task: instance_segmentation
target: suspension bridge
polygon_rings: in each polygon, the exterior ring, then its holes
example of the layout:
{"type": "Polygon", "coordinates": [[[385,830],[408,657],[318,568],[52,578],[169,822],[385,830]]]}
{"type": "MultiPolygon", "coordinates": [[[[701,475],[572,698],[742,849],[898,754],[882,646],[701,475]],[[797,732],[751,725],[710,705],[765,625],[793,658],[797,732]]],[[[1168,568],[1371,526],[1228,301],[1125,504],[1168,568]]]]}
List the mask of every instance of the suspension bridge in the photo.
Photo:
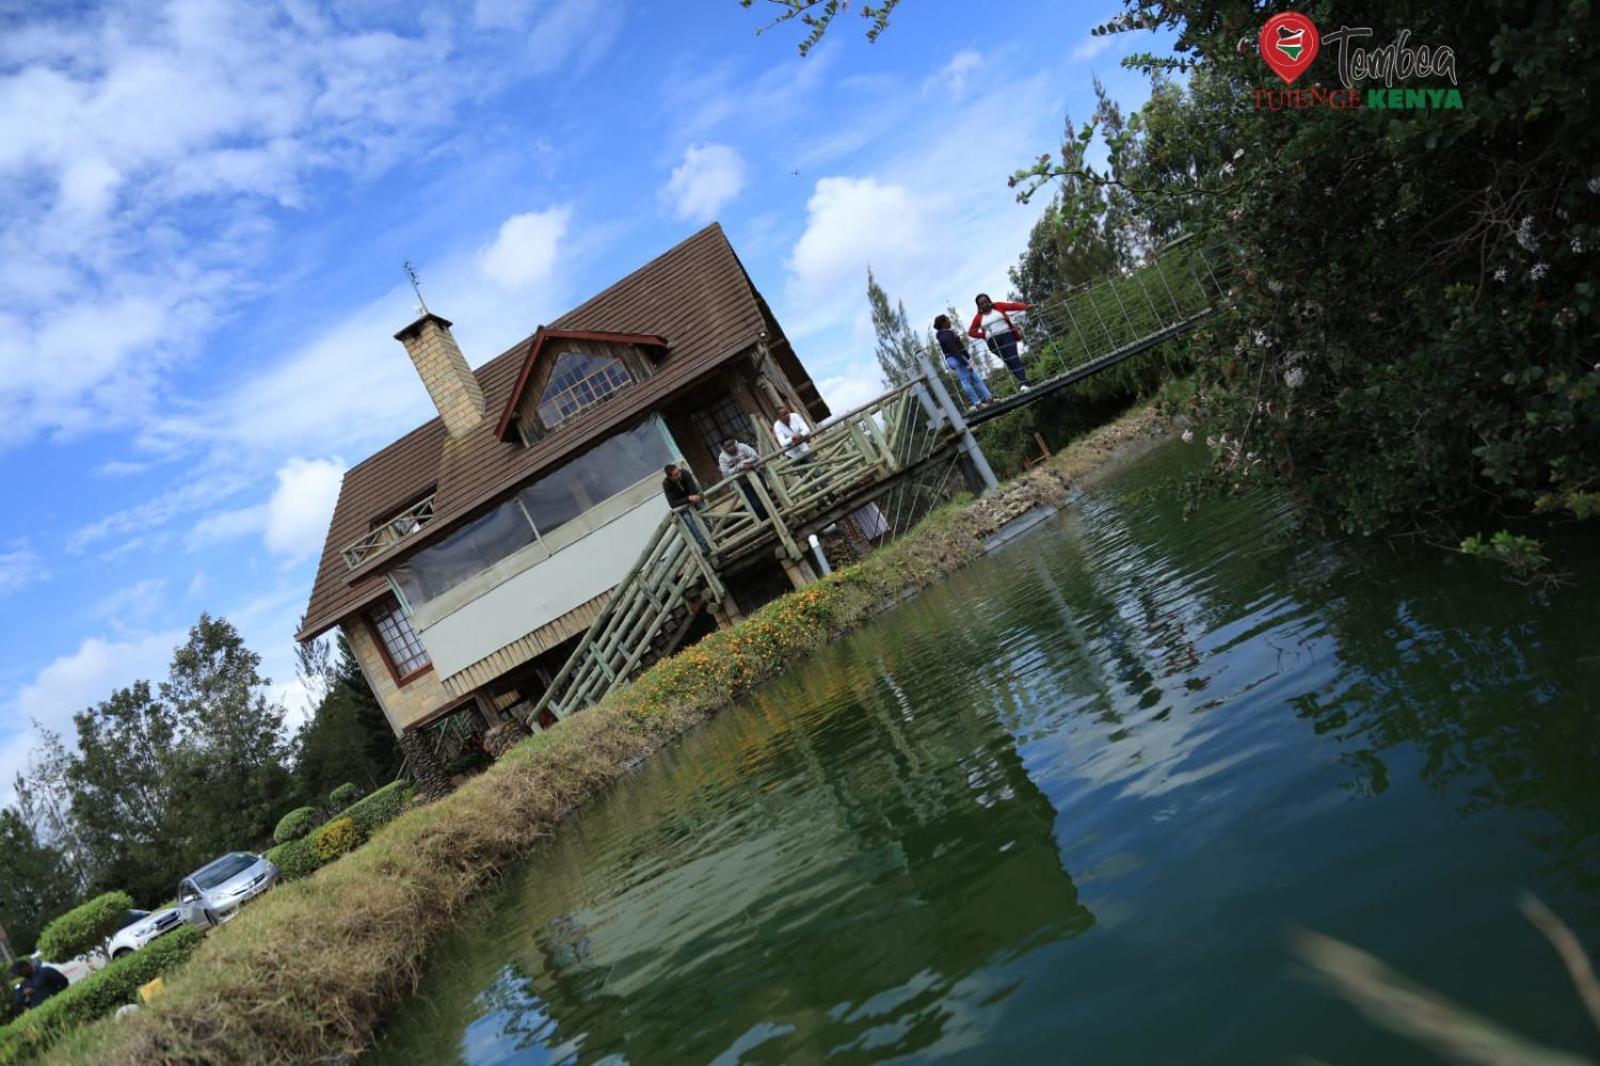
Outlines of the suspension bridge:
{"type": "Polygon", "coordinates": [[[682,643],[700,611],[709,611],[721,625],[738,619],[740,610],[728,587],[730,576],[776,560],[797,588],[815,579],[827,560],[812,548],[812,538],[846,520],[868,540],[880,544],[922,517],[929,501],[943,499],[951,478],[958,475],[978,494],[997,483],[971,429],[1107,370],[1187,332],[1211,315],[1225,286],[1221,255],[1182,238],[1164,247],[1137,271],[1106,278],[1030,308],[1021,325],[1031,388],[967,412],[958,404],[955,379],[936,350],[918,352],[918,376],[815,429],[804,453],[771,452],[751,467],[704,490],[700,505],[669,513],[531,712],[530,720],[547,710],[558,719],[595,702],[682,643]]]}

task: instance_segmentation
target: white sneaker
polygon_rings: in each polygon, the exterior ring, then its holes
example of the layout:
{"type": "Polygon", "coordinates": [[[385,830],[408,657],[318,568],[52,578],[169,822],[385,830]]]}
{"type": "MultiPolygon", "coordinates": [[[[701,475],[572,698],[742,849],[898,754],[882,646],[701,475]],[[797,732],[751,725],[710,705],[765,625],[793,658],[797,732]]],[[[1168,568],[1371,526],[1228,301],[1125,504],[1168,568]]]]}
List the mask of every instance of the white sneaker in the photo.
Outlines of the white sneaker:
{"type": "Polygon", "coordinates": [[[1024,393],[1030,391],[1030,386],[1027,384],[1021,384],[1019,387],[1019,391],[1024,393]]]}

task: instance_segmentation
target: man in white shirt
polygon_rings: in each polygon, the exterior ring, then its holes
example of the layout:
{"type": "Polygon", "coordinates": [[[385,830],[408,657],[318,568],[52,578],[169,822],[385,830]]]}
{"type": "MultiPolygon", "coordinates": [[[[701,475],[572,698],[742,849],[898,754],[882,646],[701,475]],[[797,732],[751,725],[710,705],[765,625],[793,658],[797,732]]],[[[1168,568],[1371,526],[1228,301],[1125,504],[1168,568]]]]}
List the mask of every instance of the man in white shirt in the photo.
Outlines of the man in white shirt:
{"type": "Polygon", "coordinates": [[[786,405],[779,405],[778,410],[778,417],[773,426],[774,433],[780,446],[788,457],[798,462],[807,462],[811,460],[809,443],[811,428],[803,418],[786,405]]]}
{"type": "Polygon", "coordinates": [[[753,448],[730,437],[724,440],[718,456],[718,467],[726,479],[738,475],[737,482],[740,491],[759,519],[766,521],[768,514],[758,495],[749,482],[751,474],[759,463],[760,457],[753,448]]]}

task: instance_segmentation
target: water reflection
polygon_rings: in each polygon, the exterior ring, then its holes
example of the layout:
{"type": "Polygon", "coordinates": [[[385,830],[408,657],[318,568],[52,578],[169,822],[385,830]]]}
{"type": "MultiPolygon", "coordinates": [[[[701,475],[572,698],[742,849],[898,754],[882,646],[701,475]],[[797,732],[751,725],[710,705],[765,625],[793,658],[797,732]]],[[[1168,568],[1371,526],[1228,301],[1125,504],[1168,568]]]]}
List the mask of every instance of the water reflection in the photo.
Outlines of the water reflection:
{"type": "Polygon", "coordinates": [[[561,831],[502,892],[469,912],[376,1058],[393,1062],[775,1062],[912,1058],[1117,1061],[1411,1061],[1411,1050],[1376,1033],[1286,972],[1283,931],[1304,924],[1356,940],[1469,1004],[1555,1044],[1578,1044],[1585,1028],[1557,966],[1509,907],[1516,890],[1533,886],[1593,931],[1597,850],[1597,597],[1582,582],[1541,601],[1437,554],[1396,558],[1310,536],[1275,499],[1242,497],[1185,523],[1171,494],[1145,491],[1187,460],[1169,453],[1096,492],[1054,529],[1019,543],[814,659],[660,757],[561,831]]]}

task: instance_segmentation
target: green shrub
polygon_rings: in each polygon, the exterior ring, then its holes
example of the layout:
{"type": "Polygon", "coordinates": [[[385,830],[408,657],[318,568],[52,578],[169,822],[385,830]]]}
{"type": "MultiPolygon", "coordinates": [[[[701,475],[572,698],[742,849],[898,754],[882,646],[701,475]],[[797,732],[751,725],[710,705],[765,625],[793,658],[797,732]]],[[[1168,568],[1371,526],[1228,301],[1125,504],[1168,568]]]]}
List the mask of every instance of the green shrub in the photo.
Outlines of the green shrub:
{"type": "Polygon", "coordinates": [[[396,781],[375,791],[343,811],[343,815],[355,821],[361,840],[367,839],[379,828],[399,815],[404,809],[410,794],[410,784],[404,781],[396,781]]]}
{"type": "Polygon", "coordinates": [[[273,833],[274,842],[281,845],[307,836],[316,828],[318,821],[318,813],[314,807],[299,807],[285,814],[278,822],[273,833]]]}
{"type": "Polygon", "coordinates": [[[312,838],[308,835],[276,846],[265,852],[265,858],[278,867],[282,880],[291,880],[306,876],[318,868],[321,863],[314,849],[312,838]]]}
{"type": "Polygon", "coordinates": [[[334,809],[341,810],[358,800],[362,795],[362,791],[355,783],[346,782],[332,790],[329,797],[334,809]]]}
{"type": "Polygon", "coordinates": [[[358,831],[354,820],[347,815],[331,821],[316,831],[312,838],[315,855],[322,862],[327,862],[352,849],[358,842],[358,831]]]}
{"type": "Polygon", "coordinates": [[[38,937],[37,948],[46,961],[63,962],[100,947],[127,922],[128,912],[133,909],[133,899],[126,892],[112,891],[97,897],[63,914],[48,924],[38,937]]]}
{"type": "Polygon", "coordinates": [[[11,1023],[0,1028],[0,1066],[26,1061],[41,1053],[69,1031],[111,1013],[124,1004],[135,1001],[138,988],[186,960],[204,939],[201,931],[182,924],[174,931],[93,973],[11,1023]]]}

